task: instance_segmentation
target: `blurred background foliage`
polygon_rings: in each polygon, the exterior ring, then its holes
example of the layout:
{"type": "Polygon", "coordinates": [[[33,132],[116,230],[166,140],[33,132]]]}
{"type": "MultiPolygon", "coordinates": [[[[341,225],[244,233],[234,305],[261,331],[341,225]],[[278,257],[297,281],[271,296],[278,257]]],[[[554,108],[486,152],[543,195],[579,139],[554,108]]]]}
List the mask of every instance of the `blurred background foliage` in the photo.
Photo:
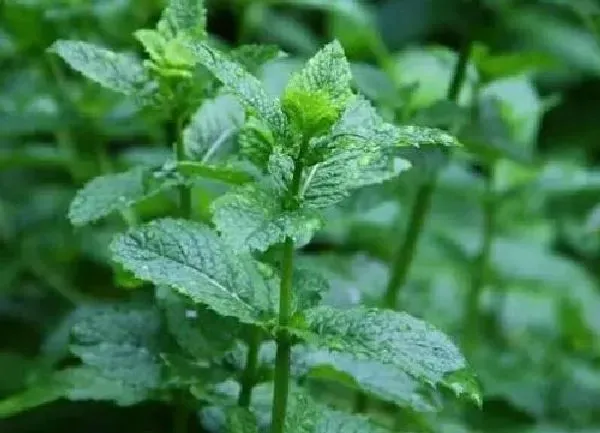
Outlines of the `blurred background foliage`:
{"type": "MultiPolygon", "coordinates": [[[[563,433],[600,431],[600,101],[600,3],[594,0],[208,0],[210,36],[223,45],[256,42],[277,43],[289,56],[269,63],[257,72],[272,92],[278,92],[289,74],[328,40],[339,38],[353,64],[356,86],[376,103],[383,115],[399,123],[444,127],[458,136],[466,147],[449,155],[428,149],[409,155],[415,168],[396,181],[357,194],[329,214],[326,227],[303,252],[303,259],[318,263],[334,280],[328,301],[339,305],[376,304],[385,296],[387,281],[398,265],[395,259],[413,210],[426,193],[433,200],[396,305],[439,326],[460,342],[480,379],[484,397],[483,410],[455,402],[437,414],[401,411],[397,431],[563,433]],[[455,103],[446,100],[456,63],[469,50],[465,83],[455,103]]],[[[154,24],[164,4],[158,0],[1,0],[0,9],[0,397],[10,395],[58,364],[68,364],[66,331],[72,307],[88,300],[130,297],[132,282],[113,268],[104,252],[107,239],[122,227],[118,221],[74,231],[64,217],[75,191],[94,175],[165,159],[170,125],[157,113],[149,113],[75,74],[45,50],[57,39],[81,39],[125,51],[141,52],[131,32],[154,24]]],[[[120,409],[107,404],[60,402],[0,422],[2,433],[86,431],[162,432],[169,428],[168,408],[155,403],[120,409]]],[[[167,194],[142,202],[139,212],[149,218],[174,202],[167,194]]],[[[196,213],[206,212],[214,190],[196,190],[196,213]]],[[[393,410],[375,401],[369,408],[374,414],[393,410]]]]}

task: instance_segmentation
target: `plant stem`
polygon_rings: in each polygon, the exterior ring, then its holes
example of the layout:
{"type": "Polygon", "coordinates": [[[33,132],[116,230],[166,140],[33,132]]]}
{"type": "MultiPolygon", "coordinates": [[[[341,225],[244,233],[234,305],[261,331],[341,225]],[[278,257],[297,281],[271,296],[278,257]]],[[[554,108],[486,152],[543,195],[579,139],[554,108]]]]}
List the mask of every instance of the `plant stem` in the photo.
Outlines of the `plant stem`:
{"type": "MultiPolygon", "coordinates": [[[[180,114],[175,109],[175,114],[172,119],[175,123],[175,127],[170,138],[173,144],[173,150],[176,161],[182,161],[186,160],[186,157],[183,139],[183,132],[184,116],[180,114]]],[[[188,219],[191,217],[191,189],[186,185],[178,185],[179,199],[179,205],[180,217],[188,219]]]]}
{"type": "Polygon", "coordinates": [[[490,257],[495,229],[496,196],[494,190],[494,166],[492,165],[485,180],[485,194],[483,200],[483,230],[481,244],[479,251],[473,262],[472,275],[469,293],[467,294],[465,309],[467,316],[467,323],[463,346],[467,356],[472,354],[473,347],[478,338],[480,328],[479,319],[479,299],[487,277],[490,257]]]}
{"type": "MultiPolygon", "coordinates": [[[[291,313],[294,246],[294,241],[288,237],[284,244],[280,290],[278,325],[279,329],[276,341],[277,345],[274,380],[274,390],[271,433],[284,433],[289,388],[291,344],[289,333],[284,329],[288,326],[291,313]]],[[[298,195],[303,167],[302,160],[303,152],[308,141],[306,140],[302,145],[299,156],[296,161],[290,191],[290,199],[295,199],[298,195]]]]}
{"type": "Polygon", "coordinates": [[[434,178],[420,186],[417,190],[407,225],[403,237],[403,241],[393,257],[391,265],[393,270],[387,286],[384,299],[385,307],[393,310],[397,307],[400,288],[405,284],[409,270],[415,255],[417,244],[421,234],[435,188],[435,178],[434,178]]]}
{"type": "MultiPolygon", "coordinates": [[[[434,173],[431,179],[419,186],[407,225],[403,233],[403,240],[393,257],[391,262],[392,272],[384,297],[385,307],[392,309],[396,309],[400,289],[405,284],[416,250],[417,245],[423,230],[425,220],[429,211],[432,197],[437,179],[437,173],[434,173]]],[[[464,44],[461,50],[448,91],[447,99],[456,102],[464,83],[471,49],[472,42],[469,38],[464,44]]]]}
{"type": "Polygon", "coordinates": [[[259,329],[251,329],[248,341],[248,351],[244,371],[241,378],[241,388],[238,397],[238,405],[245,408],[249,407],[251,400],[252,390],[256,382],[256,377],[258,366],[258,359],[260,343],[259,329]]]}

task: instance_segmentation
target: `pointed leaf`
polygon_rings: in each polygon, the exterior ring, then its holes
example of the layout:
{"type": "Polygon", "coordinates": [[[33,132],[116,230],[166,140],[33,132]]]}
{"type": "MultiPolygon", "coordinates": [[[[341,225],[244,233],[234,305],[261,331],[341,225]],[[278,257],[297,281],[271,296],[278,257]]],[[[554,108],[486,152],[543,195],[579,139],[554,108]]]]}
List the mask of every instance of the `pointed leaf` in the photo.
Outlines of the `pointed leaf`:
{"type": "Polygon", "coordinates": [[[292,76],[286,88],[286,93],[292,90],[303,92],[309,94],[322,91],[326,92],[329,97],[332,104],[337,108],[341,110],[352,96],[351,87],[352,74],[342,46],[338,41],[333,41],[321,49],[315,56],[310,59],[302,70],[292,76]]]}
{"type": "Polygon", "coordinates": [[[285,135],[287,128],[287,121],[278,100],[270,97],[259,80],[252,75],[239,64],[229,58],[223,53],[205,44],[191,44],[191,48],[199,62],[203,65],[228,89],[238,97],[246,109],[252,110],[257,116],[267,124],[274,134],[281,136],[285,135]]]}
{"type": "Polygon", "coordinates": [[[149,281],[157,285],[168,285],[197,303],[204,304],[221,315],[236,317],[244,323],[258,323],[261,318],[261,308],[268,299],[268,289],[250,257],[240,256],[231,251],[217,235],[204,225],[183,220],[161,219],[147,224],[115,239],[111,245],[114,260],[120,263],[127,269],[135,273],[138,278],[149,281]]]}
{"type": "Polygon", "coordinates": [[[192,117],[189,125],[185,128],[183,137],[185,149],[188,156],[193,159],[205,162],[230,148],[231,144],[237,133],[244,123],[244,110],[233,96],[224,94],[205,101],[192,117]]]}
{"type": "Polygon", "coordinates": [[[233,347],[234,340],[237,336],[237,324],[233,318],[220,316],[203,306],[192,305],[190,301],[174,291],[170,288],[165,286],[158,289],[157,297],[162,305],[167,328],[182,350],[191,355],[194,360],[208,360],[222,356],[233,347]]]}
{"type": "Polygon", "coordinates": [[[182,34],[195,38],[206,38],[206,9],[204,4],[204,0],[169,0],[167,6],[164,10],[158,25],[159,29],[164,28],[168,28],[172,37],[177,35],[182,34]]]}
{"type": "Polygon", "coordinates": [[[440,383],[450,385],[446,381],[450,374],[467,369],[467,363],[459,350],[446,335],[427,323],[405,313],[361,307],[357,307],[345,310],[338,310],[323,306],[306,311],[306,320],[309,330],[317,334],[318,345],[337,352],[345,352],[360,360],[380,362],[397,368],[417,379],[432,385],[440,383]]]}
{"type": "Polygon", "coordinates": [[[283,105],[286,112],[298,130],[311,136],[317,136],[326,131],[334,123],[353,94],[351,87],[351,71],[343,49],[338,40],[327,45],[308,61],[304,68],[292,76],[286,87],[283,98],[283,105]]]}
{"type": "Polygon", "coordinates": [[[71,67],[102,86],[120,93],[130,95],[138,91],[149,82],[149,78],[140,60],[126,54],[112,52],[105,48],[82,41],[58,40],[49,49],[64,59],[71,67]]]}

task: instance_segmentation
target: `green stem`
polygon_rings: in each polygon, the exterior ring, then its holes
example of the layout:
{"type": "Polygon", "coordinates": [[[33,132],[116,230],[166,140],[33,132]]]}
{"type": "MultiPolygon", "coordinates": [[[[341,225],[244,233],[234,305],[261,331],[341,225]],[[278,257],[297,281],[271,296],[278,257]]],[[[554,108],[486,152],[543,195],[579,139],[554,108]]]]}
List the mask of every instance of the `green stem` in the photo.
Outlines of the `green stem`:
{"type": "MultiPolygon", "coordinates": [[[[272,420],[271,433],[284,433],[287,408],[290,374],[291,339],[285,328],[289,325],[292,303],[292,289],[294,246],[294,241],[288,237],[284,243],[280,291],[279,313],[278,322],[279,329],[276,341],[277,345],[274,378],[274,393],[272,411],[272,420]]],[[[303,152],[306,147],[307,140],[302,145],[294,170],[290,192],[290,203],[297,197],[299,191],[303,167],[302,160],[303,152]]]]}
{"type": "Polygon", "coordinates": [[[251,334],[248,339],[248,351],[244,371],[241,378],[241,388],[238,397],[238,405],[245,408],[249,407],[251,401],[252,391],[255,384],[258,366],[258,359],[260,343],[259,329],[251,329],[251,334]]]}
{"type": "Polygon", "coordinates": [[[403,237],[403,241],[393,257],[391,265],[393,270],[386,289],[384,300],[384,307],[394,310],[397,306],[400,289],[405,283],[416,252],[416,247],[421,234],[435,188],[435,178],[418,187],[406,228],[403,237]]]}
{"type": "MultiPolygon", "coordinates": [[[[396,309],[400,289],[405,283],[415,255],[417,245],[423,230],[425,220],[429,211],[432,197],[437,179],[437,173],[433,173],[431,180],[425,182],[418,188],[407,226],[403,232],[403,240],[393,257],[391,262],[392,272],[386,291],[384,301],[387,308],[396,309]]],[[[447,99],[456,102],[465,80],[472,42],[469,38],[464,44],[461,50],[448,91],[447,99]]]]}
{"type": "Polygon", "coordinates": [[[479,333],[481,327],[479,321],[479,302],[481,294],[486,282],[495,229],[496,197],[493,187],[494,181],[494,167],[492,164],[486,177],[485,192],[483,206],[483,229],[481,245],[478,253],[473,262],[472,275],[469,293],[467,294],[465,309],[467,316],[467,323],[465,336],[465,340],[463,345],[467,356],[471,354],[475,343],[478,339],[479,333]]]}
{"type": "MultiPolygon", "coordinates": [[[[174,149],[173,149],[175,157],[177,161],[182,161],[186,160],[186,157],[183,139],[183,130],[184,116],[178,114],[174,116],[175,126],[174,137],[171,137],[173,143],[174,149]]],[[[191,189],[186,185],[178,185],[179,199],[179,203],[180,217],[188,219],[191,217],[191,189]]]]}

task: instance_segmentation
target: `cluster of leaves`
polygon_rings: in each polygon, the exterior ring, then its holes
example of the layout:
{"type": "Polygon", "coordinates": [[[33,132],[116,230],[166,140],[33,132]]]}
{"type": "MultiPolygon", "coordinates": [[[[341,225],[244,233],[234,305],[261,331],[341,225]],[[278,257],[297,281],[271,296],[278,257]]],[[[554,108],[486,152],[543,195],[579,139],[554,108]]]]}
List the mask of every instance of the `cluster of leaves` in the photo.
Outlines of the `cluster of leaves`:
{"type": "MultiPolygon", "coordinates": [[[[310,0],[209,2],[209,11],[233,10],[239,16],[239,36],[278,44],[229,46],[207,32],[207,6],[200,0],[89,2],[8,1],[2,8],[7,23],[0,28],[0,58],[7,59],[6,84],[0,91],[0,179],[11,187],[0,191],[0,327],[3,331],[0,366],[10,380],[0,381],[0,416],[9,422],[35,417],[47,404],[107,402],[123,414],[145,404],[157,404],[173,413],[172,431],[308,433],[412,431],[591,431],[600,424],[598,346],[600,300],[595,265],[600,250],[597,171],[585,166],[596,157],[585,146],[592,138],[543,124],[542,119],[565,116],[556,92],[600,71],[598,10],[591,1],[539,1],[526,5],[489,1],[434,1],[438,15],[471,17],[460,53],[436,45],[396,49],[428,26],[414,2],[373,3],[310,0]],[[517,48],[509,52],[482,29],[489,18],[517,48]],[[306,22],[316,11],[324,16],[328,42],[321,43],[306,22]],[[588,154],[562,151],[556,138],[581,141],[588,154]],[[415,34],[407,26],[385,25],[388,16],[411,16],[415,34]],[[34,38],[21,24],[58,29],[34,38]],[[308,62],[282,52],[279,47],[309,57],[308,62]]],[[[139,422],[131,431],[150,431],[139,422]]]]}

